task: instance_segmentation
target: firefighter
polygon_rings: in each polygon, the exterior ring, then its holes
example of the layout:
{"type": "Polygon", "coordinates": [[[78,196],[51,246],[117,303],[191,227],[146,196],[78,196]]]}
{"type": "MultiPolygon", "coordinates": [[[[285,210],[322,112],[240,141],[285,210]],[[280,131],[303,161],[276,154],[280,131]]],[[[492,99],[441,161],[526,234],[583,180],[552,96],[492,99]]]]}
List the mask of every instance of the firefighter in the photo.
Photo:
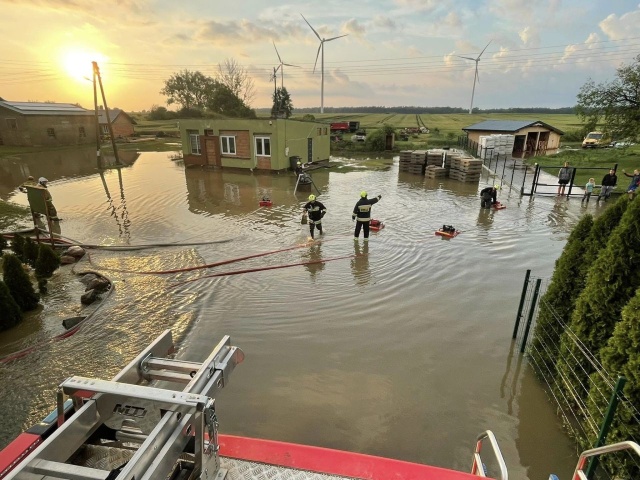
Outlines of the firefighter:
{"type": "Polygon", "coordinates": [[[314,231],[316,227],[320,235],[323,235],[322,224],[321,220],[325,216],[326,212],[326,208],[321,202],[317,201],[315,195],[311,194],[308,198],[309,201],[303,206],[304,211],[307,213],[311,239],[314,239],[314,231]]]}
{"type": "Polygon", "coordinates": [[[481,200],[481,208],[489,208],[497,203],[497,191],[500,187],[499,185],[490,186],[485,188],[480,192],[481,200]]]}
{"type": "Polygon", "coordinates": [[[44,196],[46,204],[48,215],[51,220],[56,221],[60,220],[57,215],[57,210],[53,204],[52,197],[47,187],[48,180],[44,177],[40,177],[38,181],[38,187],[44,189],[44,196]]]}
{"type": "Polygon", "coordinates": [[[371,206],[378,202],[381,198],[381,194],[371,199],[367,199],[367,191],[362,191],[360,195],[361,197],[353,209],[352,220],[357,220],[354,235],[354,239],[358,240],[361,229],[364,229],[364,241],[368,241],[369,235],[369,230],[371,218],[371,206]]]}
{"type": "Polygon", "coordinates": [[[34,187],[38,186],[38,184],[35,180],[33,176],[28,176],[28,179],[24,182],[18,187],[21,192],[25,193],[27,192],[27,188],[25,187],[34,187]]]}

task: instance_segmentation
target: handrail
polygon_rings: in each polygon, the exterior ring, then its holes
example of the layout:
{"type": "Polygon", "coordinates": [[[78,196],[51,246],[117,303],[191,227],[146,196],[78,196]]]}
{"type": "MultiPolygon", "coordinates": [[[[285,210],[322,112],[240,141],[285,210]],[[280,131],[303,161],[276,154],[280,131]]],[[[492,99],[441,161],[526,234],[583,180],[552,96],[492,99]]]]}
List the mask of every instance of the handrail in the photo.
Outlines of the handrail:
{"type": "Polygon", "coordinates": [[[473,461],[471,473],[478,476],[486,478],[486,474],[480,453],[481,453],[483,441],[487,438],[491,445],[500,469],[500,476],[498,480],[508,480],[508,474],[507,467],[495,436],[492,431],[488,430],[477,436],[476,445],[473,457],[473,461]]]}
{"type": "Polygon", "coordinates": [[[584,451],[580,456],[579,460],[573,475],[573,480],[587,480],[587,477],[583,470],[589,458],[622,450],[631,449],[640,457],[640,445],[631,441],[625,441],[617,443],[603,446],[584,451]]]}

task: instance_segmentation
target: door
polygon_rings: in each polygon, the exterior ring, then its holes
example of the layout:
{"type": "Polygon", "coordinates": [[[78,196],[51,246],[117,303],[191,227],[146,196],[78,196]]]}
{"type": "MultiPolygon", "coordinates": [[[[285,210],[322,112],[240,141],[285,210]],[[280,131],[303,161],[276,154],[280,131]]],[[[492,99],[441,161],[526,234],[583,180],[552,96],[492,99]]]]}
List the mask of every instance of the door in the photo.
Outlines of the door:
{"type": "Polygon", "coordinates": [[[307,162],[312,162],[313,160],[313,138],[308,138],[308,143],[307,148],[308,146],[307,158],[307,162]]]}

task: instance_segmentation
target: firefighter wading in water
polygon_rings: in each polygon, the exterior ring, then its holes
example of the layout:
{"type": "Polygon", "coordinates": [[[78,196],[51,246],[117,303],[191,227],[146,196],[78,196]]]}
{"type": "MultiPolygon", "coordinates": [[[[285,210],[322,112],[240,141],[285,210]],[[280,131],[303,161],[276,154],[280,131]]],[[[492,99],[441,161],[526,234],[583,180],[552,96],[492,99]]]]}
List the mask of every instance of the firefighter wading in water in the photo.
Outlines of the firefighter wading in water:
{"type": "Polygon", "coordinates": [[[361,229],[364,229],[364,240],[368,241],[369,236],[371,216],[371,206],[378,202],[381,198],[381,194],[372,199],[367,199],[367,191],[362,191],[360,195],[361,197],[359,201],[355,205],[352,216],[352,220],[357,220],[354,235],[354,239],[358,239],[361,229]]]}
{"type": "Polygon", "coordinates": [[[321,202],[317,201],[315,195],[311,194],[308,198],[309,200],[303,207],[308,216],[308,220],[311,238],[314,239],[314,229],[317,228],[320,235],[323,235],[321,220],[326,213],[326,208],[321,202]]]}

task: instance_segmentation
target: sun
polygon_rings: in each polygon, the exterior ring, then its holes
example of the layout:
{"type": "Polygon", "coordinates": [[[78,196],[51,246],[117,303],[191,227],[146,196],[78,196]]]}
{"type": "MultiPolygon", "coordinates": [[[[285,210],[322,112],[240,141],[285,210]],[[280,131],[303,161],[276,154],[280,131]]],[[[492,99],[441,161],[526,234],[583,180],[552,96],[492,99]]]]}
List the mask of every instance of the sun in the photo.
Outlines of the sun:
{"type": "Polygon", "coordinates": [[[103,54],[75,48],[69,48],[62,53],[62,65],[66,73],[75,80],[82,81],[91,80],[92,76],[92,62],[96,61],[99,65],[106,60],[103,54]]]}

